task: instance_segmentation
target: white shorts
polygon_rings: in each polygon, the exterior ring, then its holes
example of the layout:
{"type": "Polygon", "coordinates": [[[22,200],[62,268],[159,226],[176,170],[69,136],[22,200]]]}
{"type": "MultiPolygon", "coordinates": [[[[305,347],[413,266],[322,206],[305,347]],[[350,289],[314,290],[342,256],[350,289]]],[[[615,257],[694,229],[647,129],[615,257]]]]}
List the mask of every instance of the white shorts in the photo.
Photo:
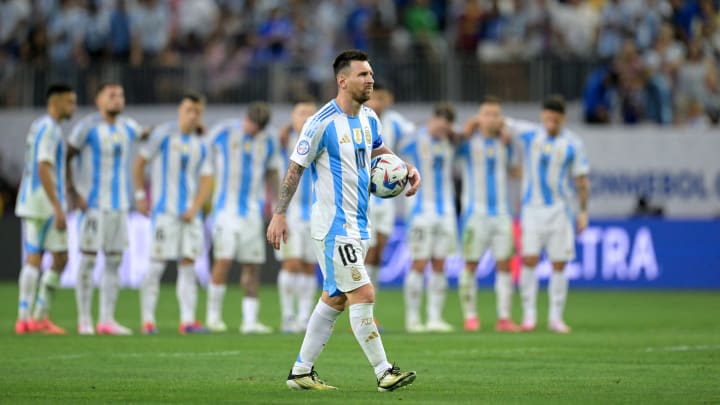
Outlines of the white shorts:
{"type": "Polygon", "coordinates": [[[380,201],[375,197],[371,195],[368,213],[371,227],[370,232],[370,247],[374,246],[377,242],[377,234],[391,235],[393,231],[394,227],[396,210],[395,203],[392,199],[381,199],[380,201]]]}
{"type": "Polygon", "coordinates": [[[215,259],[231,259],[241,263],[254,264],[263,264],[266,260],[266,239],[264,229],[264,224],[261,218],[256,218],[220,216],[214,219],[213,232],[213,254],[215,259]]]}
{"type": "Polygon", "coordinates": [[[310,231],[310,225],[309,221],[291,220],[288,220],[288,233],[287,242],[283,243],[281,241],[280,249],[275,251],[276,259],[280,261],[291,259],[299,259],[306,263],[316,263],[316,258],[310,231]]]}
{"type": "Polygon", "coordinates": [[[91,209],[81,214],[79,227],[78,244],[81,251],[86,252],[95,252],[102,251],[106,253],[121,253],[127,248],[128,242],[128,236],[127,213],[123,211],[103,211],[95,209],[91,209]]]}
{"type": "Polygon", "coordinates": [[[509,258],[512,254],[513,248],[512,219],[508,215],[494,216],[475,214],[469,217],[463,225],[462,236],[463,245],[462,254],[464,259],[469,262],[478,262],[489,248],[495,260],[504,260],[509,258]]]}
{"type": "Polygon", "coordinates": [[[45,251],[54,252],[65,252],[68,250],[67,237],[67,230],[58,230],[54,225],[54,217],[44,219],[28,218],[22,218],[24,238],[24,249],[29,254],[41,253],[45,251]]]}
{"type": "Polygon", "coordinates": [[[407,240],[411,259],[416,260],[424,260],[433,258],[442,259],[447,257],[455,253],[457,248],[456,242],[457,238],[455,218],[451,216],[424,215],[413,218],[409,223],[407,240]]]}
{"type": "Polygon", "coordinates": [[[521,216],[522,238],[522,253],[524,257],[540,255],[543,248],[545,249],[549,260],[553,262],[560,262],[572,260],[575,256],[574,227],[570,216],[561,204],[548,207],[523,207],[521,216]]]}
{"type": "Polygon", "coordinates": [[[150,256],[154,259],[161,260],[177,260],[185,258],[195,259],[201,256],[203,252],[203,229],[201,220],[197,217],[190,222],[185,222],[177,216],[162,214],[157,214],[152,221],[152,239],[150,256]]]}
{"type": "Polygon", "coordinates": [[[342,293],[350,292],[371,282],[367,273],[364,262],[368,247],[368,241],[342,236],[334,236],[328,235],[325,240],[313,240],[314,249],[324,278],[323,289],[331,296],[336,296],[342,293]]]}

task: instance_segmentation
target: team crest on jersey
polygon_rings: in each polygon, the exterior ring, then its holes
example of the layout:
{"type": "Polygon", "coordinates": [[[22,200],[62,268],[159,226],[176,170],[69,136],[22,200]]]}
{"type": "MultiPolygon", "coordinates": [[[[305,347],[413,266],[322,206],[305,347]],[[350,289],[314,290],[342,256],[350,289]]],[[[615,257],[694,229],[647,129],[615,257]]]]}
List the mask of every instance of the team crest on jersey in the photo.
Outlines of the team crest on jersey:
{"type": "Polygon", "coordinates": [[[301,155],[305,155],[309,152],[310,146],[309,142],[306,140],[301,140],[298,144],[296,149],[298,154],[301,155]]]}
{"type": "Polygon", "coordinates": [[[495,156],[496,152],[494,147],[488,147],[486,151],[486,155],[489,157],[491,157],[495,156]]]}
{"type": "Polygon", "coordinates": [[[372,139],[371,134],[369,127],[364,127],[363,130],[365,137],[365,141],[367,145],[370,145],[372,143],[372,139]]]}
{"type": "Polygon", "coordinates": [[[552,145],[548,144],[545,144],[544,147],[544,152],[549,154],[550,153],[552,152],[552,145]]]}
{"type": "Polygon", "coordinates": [[[363,139],[363,137],[362,132],[360,128],[353,128],[353,135],[355,143],[358,144],[362,143],[363,139]]]}
{"type": "Polygon", "coordinates": [[[244,142],[243,147],[245,152],[251,152],[252,148],[252,142],[248,140],[244,142]]]}
{"type": "Polygon", "coordinates": [[[114,133],[112,136],[112,142],[115,143],[120,143],[121,141],[121,135],[117,133],[114,133]]]}
{"type": "Polygon", "coordinates": [[[353,266],[351,268],[351,277],[353,281],[357,282],[361,280],[362,278],[362,276],[357,267],[353,266]]]}

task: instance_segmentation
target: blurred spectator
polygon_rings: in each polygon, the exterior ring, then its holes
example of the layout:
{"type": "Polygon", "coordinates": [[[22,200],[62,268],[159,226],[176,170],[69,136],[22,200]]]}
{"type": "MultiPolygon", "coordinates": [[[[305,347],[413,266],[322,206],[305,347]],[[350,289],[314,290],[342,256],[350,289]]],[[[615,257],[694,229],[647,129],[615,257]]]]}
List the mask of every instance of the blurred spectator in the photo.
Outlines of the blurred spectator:
{"type": "Polygon", "coordinates": [[[697,0],[670,0],[670,2],[672,9],[671,21],[676,28],[679,36],[686,43],[690,41],[694,36],[694,32],[693,27],[696,19],[701,18],[701,11],[697,0]]]}
{"type": "Polygon", "coordinates": [[[552,15],[555,29],[559,34],[562,45],[565,49],[565,53],[578,57],[589,58],[593,56],[593,51],[592,47],[598,23],[598,16],[595,10],[586,1],[580,0],[566,0],[568,1],[558,3],[553,10],[552,15]]]}
{"type": "Polygon", "coordinates": [[[85,28],[88,23],[88,18],[86,10],[81,6],[77,0],[60,0],[60,8],[55,15],[50,21],[48,33],[50,40],[50,60],[59,67],[69,68],[71,63],[79,62],[83,51],[82,44],[85,33],[85,28]]]}
{"type": "Polygon", "coordinates": [[[287,43],[293,35],[293,28],[292,23],[287,15],[279,8],[273,8],[270,12],[267,20],[262,23],[258,31],[259,47],[259,60],[263,62],[279,62],[287,60],[288,56],[287,43]]]}
{"type": "Polygon", "coordinates": [[[418,56],[422,58],[434,58],[434,42],[439,33],[439,25],[438,18],[429,5],[429,0],[414,0],[413,5],[409,6],[405,12],[405,24],[414,41],[415,49],[418,56]]]}
{"type": "Polygon", "coordinates": [[[647,71],[643,60],[641,56],[638,52],[632,39],[626,39],[623,43],[622,48],[615,60],[614,67],[618,74],[619,84],[619,93],[623,122],[627,124],[636,124],[643,120],[645,112],[645,89],[647,82],[647,71]]]}
{"type": "Polygon", "coordinates": [[[136,66],[145,63],[157,61],[162,53],[166,50],[169,42],[170,20],[169,10],[166,3],[155,0],[138,0],[136,6],[130,10],[131,31],[133,36],[133,45],[131,56],[131,63],[136,66]]]}
{"type": "Polygon", "coordinates": [[[583,101],[584,121],[589,124],[610,124],[614,108],[615,100],[617,96],[617,88],[618,78],[617,73],[605,66],[601,66],[592,72],[587,81],[583,94],[583,101]]]}
{"type": "Polygon", "coordinates": [[[87,0],[88,5],[87,24],[85,28],[84,39],[84,49],[87,56],[91,61],[95,62],[103,60],[107,54],[109,40],[111,31],[110,22],[111,15],[109,11],[99,7],[98,0],[87,0]]]}
{"type": "Polygon", "coordinates": [[[4,0],[0,2],[0,61],[6,58],[3,54],[7,55],[8,60],[11,56],[18,57],[20,53],[20,49],[22,41],[26,34],[25,27],[32,11],[28,1],[18,0],[4,0]]]}
{"type": "Polygon", "coordinates": [[[678,81],[676,89],[676,105],[680,122],[695,126],[703,126],[706,121],[706,111],[709,111],[711,116],[720,108],[720,92],[718,88],[718,78],[717,65],[713,59],[705,57],[700,41],[692,41],[687,48],[685,62],[678,70],[678,81]]]}
{"type": "Polygon", "coordinates": [[[181,1],[178,6],[177,11],[177,34],[178,40],[185,48],[194,50],[201,49],[216,29],[218,24],[219,12],[218,6],[214,0],[194,0],[190,1],[181,1]]]}
{"type": "Polygon", "coordinates": [[[110,52],[113,61],[124,63],[129,62],[132,44],[131,27],[131,22],[127,7],[127,0],[118,0],[116,6],[111,13],[110,20],[110,52]]]}
{"type": "Polygon", "coordinates": [[[473,55],[476,51],[480,38],[480,31],[482,27],[483,14],[477,0],[465,0],[463,8],[458,18],[457,25],[457,33],[455,43],[455,48],[461,53],[467,55],[473,55]]]}
{"type": "Polygon", "coordinates": [[[562,49],[562,36],[553,23],[553,14],[551,8],[550,0],[534,0],[531,4],[528,15],[527,24],[527,32],[526,45],[529,49],[530,55],[534,56],[543,55],[548,55],[556,53],[562,49]]]}
{"type": "Polygon", "coordinates": [[[350,40],[351,47],[367,51],[369,44],[369,29],[373,10],[371,9],[370,0],[359,0],[352,10],[350,12],[347,18],[346,26],[348,35],[350,40]]]}
{"type": "Polygon", "coordinates": [[[649,119],[660,124],[671,124],[673,120],[673,109],[672,90],[676,73],[684,58],[684,50],[682,44],[674,39],[674,30],[672,25],[666,23],[661,26],[656,40],[652,48],[645,55],[645,64],[647,69],[649,81],[647,105],[647,114],[649,119]]]}
{"type": "Polygon", "coordinates": [[[627,31],[628,20],[626,12],[620,0],[607,0],[601,11],[597,37],[597,53],[600,58],[605,59],[611,58],[621,50],[623,39],[626,35],[627,31]]]}

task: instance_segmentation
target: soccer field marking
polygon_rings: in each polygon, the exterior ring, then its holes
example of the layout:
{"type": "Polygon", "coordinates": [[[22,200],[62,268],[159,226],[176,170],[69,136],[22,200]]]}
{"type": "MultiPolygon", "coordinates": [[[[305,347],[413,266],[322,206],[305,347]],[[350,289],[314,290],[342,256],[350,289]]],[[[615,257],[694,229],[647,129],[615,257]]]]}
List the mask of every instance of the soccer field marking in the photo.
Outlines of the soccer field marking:
{"type": "MultiPolygon", "coordinates": [[[[245,352],[238,350],[232,350],[230,351],[202,352],[128,352],[108,353],[107,356],[115,358],[143,358],[150,357],[173,358],[198,357],[215,357],[238,356],[243,354],[245,352]]],[[[48,359],[55,360],[72,360],[99,355],[96,353],[89,353],[66,353],[61,355],[49,356],[45,357],[48,359]]]]}
{"type": "MultiPolygon", "coordinates": [[[[524,354],[544,352],[548,350],[546,348],[534,347],[528,347],[524,348],[493,349],[475,349],[453,350],[443,350],[442,353],[445,356],[450,356],[455,355],[464,356],[474,354],[481,355],[504,354],[524,354]]],[[[435,350],[433,351],[425,351],[421,353],[425,355],[439,353],[435,350]]]]}
{"type": "Polygon", "coordinates": [[[700,351],[715,351],[720,350],[720,345],[681,345],[677,346],[653,347],[649,347],[644,350],[646,352],[677,352],[700,351]]]}

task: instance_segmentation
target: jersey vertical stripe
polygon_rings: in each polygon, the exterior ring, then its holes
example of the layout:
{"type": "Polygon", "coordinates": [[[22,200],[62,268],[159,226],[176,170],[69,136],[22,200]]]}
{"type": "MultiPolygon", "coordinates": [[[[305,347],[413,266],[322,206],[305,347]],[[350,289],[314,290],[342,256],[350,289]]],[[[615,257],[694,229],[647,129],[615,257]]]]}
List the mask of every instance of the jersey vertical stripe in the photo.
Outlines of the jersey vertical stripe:
{"type": "Polygon", "coordinates": [[[504,144],[495,138],[488,138],[477,133],[458,147],[459,168],[462,174],[462,202],[463,218],[467,218],[474,213],[491,216],[510,215],[509,200],[507,189],[508,175],[508,170],[512,162],[512,147],[504,144]]]}

